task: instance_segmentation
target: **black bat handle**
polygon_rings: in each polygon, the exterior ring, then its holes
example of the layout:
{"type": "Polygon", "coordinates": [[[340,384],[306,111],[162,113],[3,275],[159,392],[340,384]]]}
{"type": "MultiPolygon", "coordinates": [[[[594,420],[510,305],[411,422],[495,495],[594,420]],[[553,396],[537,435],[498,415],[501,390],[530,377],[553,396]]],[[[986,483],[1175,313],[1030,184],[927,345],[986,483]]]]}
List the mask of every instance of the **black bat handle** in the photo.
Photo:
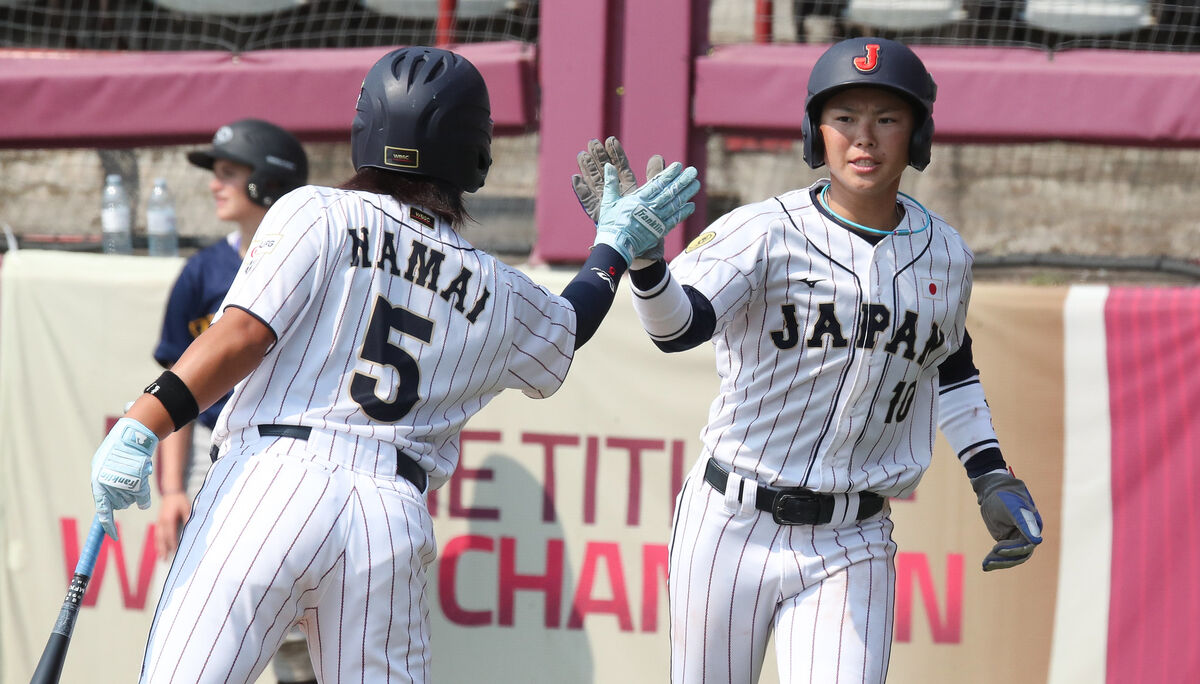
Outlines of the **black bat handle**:
{"type": "Polygon", "coordinates": [[[74,627],[96,560],[104,535],[104,530],[98,519],[94,519],[69,586],[66,596],[46,646],[31,679],[31,684],[58,684],[74,627]]]}

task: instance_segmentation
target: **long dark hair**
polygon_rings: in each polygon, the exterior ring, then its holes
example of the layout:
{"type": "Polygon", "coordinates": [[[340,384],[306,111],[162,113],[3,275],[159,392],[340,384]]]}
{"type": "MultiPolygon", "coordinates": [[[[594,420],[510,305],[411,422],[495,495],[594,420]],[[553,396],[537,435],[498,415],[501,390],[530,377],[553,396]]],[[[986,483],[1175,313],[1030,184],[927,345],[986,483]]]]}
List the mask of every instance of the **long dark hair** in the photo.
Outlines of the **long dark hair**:
{"type": "Polygon", "coordinates": [[[462,191],[448,182],[427,176],[416,176],[373,167],[364,167],[340,185],[341,189],[363,191],[390,196],[401,202],[419,206],[434,213],[447,221],[457,230],[472,218],[466,209],[462,191]]]}

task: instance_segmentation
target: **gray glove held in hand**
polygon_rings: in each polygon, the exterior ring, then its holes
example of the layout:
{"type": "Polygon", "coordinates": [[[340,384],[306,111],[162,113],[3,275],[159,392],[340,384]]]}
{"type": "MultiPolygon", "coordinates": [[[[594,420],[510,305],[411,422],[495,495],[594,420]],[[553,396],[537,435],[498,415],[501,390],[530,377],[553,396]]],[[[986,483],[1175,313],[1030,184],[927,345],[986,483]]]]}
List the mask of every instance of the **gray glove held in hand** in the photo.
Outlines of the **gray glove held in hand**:
{"type": "MultiPolygon", "coordinates": [[[[625,196],[637,188],[637,180],[621,144],[617,138],[610,136],[603,143],[594,139],[589,141],[587,149],[577,154],[577,163],[581,173],[572,176],[572,185],[580,204],[595,224],[599,222],[600,203],[604,184],[603,168],[606,163],[611,164],[616,168],[620,195],[625,196]]],[[[664,241],[661,239],[646,252],[635,254],[631,270],[641,270],[664,257],[664,241]]],[[[664,170],[664,157],[656,154],[647,162],[645,181],[651,180],[664,170]]]]}
{"type": "Polygon", "coordinates": [[[983,571],[1007,568],[1023,563],[1031,556],[1036,546],[1042,542],[1042,519],[1025,484],[1008,472],[992,472],[972,479],[971,484],[977,495],[982,517],[989,532],[997,543],[983,561],[983,571]]]}
{"type": "Polygon", "coordinates": [[[155,434],[138,421],[128,418],[121,418],[110,431],[94,454],[92,462],[92,489],[97,517],[108,535],[116,540],[118,536],[113,518],[113,511],[123,509],[136,502],[140,509],[147,509],[150,504],[149,476],[153,470],[152,461],[159,440],[155,434]]]}

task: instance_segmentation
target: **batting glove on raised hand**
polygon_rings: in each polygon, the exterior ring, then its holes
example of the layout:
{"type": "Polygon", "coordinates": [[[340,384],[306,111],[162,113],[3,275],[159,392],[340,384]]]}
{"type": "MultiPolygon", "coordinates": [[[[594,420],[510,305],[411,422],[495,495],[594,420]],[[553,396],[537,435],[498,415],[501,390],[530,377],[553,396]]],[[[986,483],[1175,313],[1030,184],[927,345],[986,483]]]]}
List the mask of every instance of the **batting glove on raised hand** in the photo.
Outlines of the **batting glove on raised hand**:
{"type": "MultiPolygon", "coordinates": [[[[637,180],[621,144],[616,137],[610,136],[603,143],[595,139],[589,141],[587,149],[577,154],[577,163],[581,173],[572,176],[572,185],[580,204],[594,223],[598,223],[604,180],[603,170],[606,163],[616,166],[620,195],[625,196],[637,188],[637,180]]],[[[665,251],[664,241],[660,239],[654,246],[642,253],[634,255],[631,270],[640,270],[663,258],[665,251]]],[[[650,181],[664,170],[664,158],[656,153],[647,162],[645,180],[650,181]]]]}
{"type": "Polygon", "coordinates": [[[982,517],[989,532],[997,542],[982,563],[983,570],[988,571],[1012,567],[1028,560],[1037,545],[1042,542],[1042,519],[1025,484],[1007,471],[995,471],[972,479],[971,484],[977,495],[982,517]]]}
{"type": "Polygon", "coordinates": [[[153,469],[152,460],[159,441],[156,435],[141,423],[131,418],[120,418],[95,452],[92,462],[92,490],[97,516],[105,531],[113,539],[117,541],[118,537],[113,518],[113,510],[125,509],[135,501],[140,509],[147,509],[150,505],[149,476],[153,469]]]}
{"type": "Polygon", "coordinates": [[[628,264],[632,264],[634,257],[650,250],[676,225],[694,212],[696,206],[689,201],[699,190],[698,171],[693,167],[684,167],[676,161],[655,178],[626,196],[620,195],[616,166],[605,164],[603,194],[601,200],[595,245],[606,244],[616,250],[628,264]]]}

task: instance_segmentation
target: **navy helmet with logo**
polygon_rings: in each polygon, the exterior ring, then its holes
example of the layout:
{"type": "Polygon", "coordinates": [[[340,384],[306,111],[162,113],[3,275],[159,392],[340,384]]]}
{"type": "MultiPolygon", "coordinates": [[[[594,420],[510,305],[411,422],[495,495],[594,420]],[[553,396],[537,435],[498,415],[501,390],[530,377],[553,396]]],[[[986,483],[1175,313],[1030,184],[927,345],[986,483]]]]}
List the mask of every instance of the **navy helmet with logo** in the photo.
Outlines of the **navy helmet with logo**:
{"type": "Polygon", "coordinates": [[[253,202],[261,206],[269,207],[284,194],[307,183],[308,171],[308,160],[301,143],[290,133],[276,125],[262,120],[249,118],[236,121],[220,127],[214,135],[211,148],[189,152],[186,157],[194,165],[211,170],[216,159],[225,159],[251,167],[252,171],[247,183],[247,194],[253,202]]]}
{"type": "Polygon", "coordinates": [[[465,192],[473,192],[482,187],[492,161],[490,149],[493,128],[488,91],[482,75],[465,57],[446,50],[429,47],[404,47],[388,53],[369,70],[361,86],[351,133],[352,160],[356,170],[372,167],[444,180],[465,192]]]}
{"type": "Polygon", "coordinates": [[[902,96],[912,105],[915,119],[909,152],[909,164],[921,171],[929,164],[934,127],[932,113],[937,87],[925,65],[910,48],[898,42],[881,38],[862,37],[845,40],[833,45],[817,59],[810,75],[802,127],[804,160],[814,169],[825,164],[823,141],[819,129],[822,108],[831,95],[846,88],[868,86],[885,88],[902,96]]]}

